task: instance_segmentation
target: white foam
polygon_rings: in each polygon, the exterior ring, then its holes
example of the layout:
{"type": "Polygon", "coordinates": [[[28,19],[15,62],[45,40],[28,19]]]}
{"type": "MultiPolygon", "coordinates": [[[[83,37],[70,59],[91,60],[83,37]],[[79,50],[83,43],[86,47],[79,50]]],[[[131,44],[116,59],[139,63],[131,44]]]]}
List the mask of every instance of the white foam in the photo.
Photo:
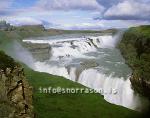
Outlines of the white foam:
{"type": "Polygon", "coordinates": [[[41,72],[45,72],[51,74],[61,76],[66,78],[67,79],[71,79],[69,80],[75,81],[76,79],[76,68],[75,67],[71,67],[70,69],[70,73],[69,74],[67,68],[58,66],[52,66],[44,62],[36,62],[34,68],[35,66],[34,70],[41,72]]]}
{"type": "Polygon", "coordinates": [[[93,58],[92,56],[90,57],[85,55],[85,53],[98,51],[97,50],[97,48],[112,47],[113,47],[113,43],[112,42],[114,41],[113,36],[109,35],[111,36],[107,35],[109,36],[101,36],[85,38],[73,38],[53,40],[35,40],[27,39],[23,40],[23,42],[32,43],[37,43],[44,44],[46,43],[50,45],[51,47],[51,58],[54,59],[67,58],[65,57],[76,58],[93,58]],[[108,43],[109,42],[111,43],[108,43]]]}
{"type": "Polygon", "coordinates": [[[55,75],[62,76],[68,79],[69,77],[67,70],[65,67],[52,66],[44,62],[37,62],[36,61],[34,70],[41,72],[44,72],[55,75]]]}
{"type": "MultiPolygon", "coordinates": [[[[31,39],[24,39],[23,42],[32,43],[43,43],[41,44],[46,43],[53,44],[66,41],[80,40],[84,39],[83,40],[85,39],[83,38],[74,38],[60,39],[48,39],[42,40],[44,39],[39,40],[41,39],[35,40],[37,39],[33,39],[29,38],[31,39]]],[[[48,38],[48,37],[47,36],[47,38],[48,38]]]]}
{"type": "Polygon", "coordinates": [[[112,77],[112,75],[106,76],[105,74],[101,73],[98,71],[94,69],[90,69],[83,71],[80,76],[78,82],[88,87],[92,88],[96,90],[103,90],[102,95],[104,95],[104,99],[111,103],[119,105],[132,109],[137,109],[142,104],[140,103],[139,102],[139,96],[134,94],[134,92],[131,87],[131,84],[129,79],[124,80],[124,78],[122,78],[112,77]],[[116,92],[115,94],[111,93],[110,94],[111,90],[114,90],[116,92]]]}
{"type": "Polygon", "coordinates": [[[69,79],[73,81],[76,81],[76,68],[74,67],[73,66],[70,70],[70,74],[68,75],[70,75],[69,79]]]}

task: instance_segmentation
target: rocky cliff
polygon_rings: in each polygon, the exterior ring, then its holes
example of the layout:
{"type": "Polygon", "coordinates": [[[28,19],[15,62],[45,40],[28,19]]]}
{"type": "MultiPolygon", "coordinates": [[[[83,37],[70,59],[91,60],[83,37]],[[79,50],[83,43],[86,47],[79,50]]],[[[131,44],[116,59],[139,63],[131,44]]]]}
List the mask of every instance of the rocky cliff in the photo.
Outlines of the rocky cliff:
{"type": "Polygon", "coordinates": [[[29,50],[34,58],[35,59],[38,61],[42,61],[47,60],[50,58],[51,54],[51,48],[49,44],[44,44],[32,43],[24,42],[23,45],[25,47],[29,50]]]}
{"type": "Polygon", "coordinates": [[[13,26],[12,26],[8,23],[5,22],[7,21],[0,21],[0,30],[9,31],[13,29],[13,26]]]}
{"type": "Polygon", "coordinates": [[[150,100],[150,26],[140,26],[138,27],[134,27],[129,29],[124,33],[123,38],[119,45],[119,47],[121,51],[122,54],[126,60],[127,64],[132,68],[133,72],[133,73],[130,79],[133,87],[136,91],[149,98],[150,100]]]}
{"type": "Polygon", "coordinates": [[[0,52],[1,57],[3,57],[4,58],[0,58],[0,118],[32,118],[34,117],[33,113],[32,98],[32,88],[29,84],[25,77],[23,68],[18,64],[13,62],[8,61],[7,60],[11,60],[13,59],[9,59],[9,57],[3,53],[0,52]],[[5,57],[5,61],[4,60],[5,57]],[[7,62],[6,64],[6,60],[7,62]],[[12,66],[9,66],[10,65],[12,66]]]}

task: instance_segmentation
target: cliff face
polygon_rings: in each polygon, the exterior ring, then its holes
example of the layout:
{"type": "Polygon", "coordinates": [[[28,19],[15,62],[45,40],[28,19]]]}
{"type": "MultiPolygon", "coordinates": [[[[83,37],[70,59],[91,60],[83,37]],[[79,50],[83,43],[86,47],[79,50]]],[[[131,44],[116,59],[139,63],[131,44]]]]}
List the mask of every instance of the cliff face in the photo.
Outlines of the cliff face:
{"type": "Polygon", "coordinates": [[[7,21],[0,21],[0,30],[8,31],[9,30],[10,31],[13,27],[8,23],[5,22],[7,21]]]}
{"type": "Polygon", "coordinates": [[[124,33],[123,38],[119,45],[119,47],[121,51],[122,54],[126,60],[127,64],[132,68],[133,72],[133,73],[130,79],[133,87],[136,91],[149,98],[150,98],[150,26],[141,26],[137,27],[134,27],[129,29],[124,33]]]}
{"type": "Polygon", "coordinates": [[[141,76],[136,75],[135,71],[133,71],[133,73],[130,79],[130,80],[132,84],[133,88],[141,94],[145,96],[150,98],[150,81],[146,80],[145,79],[140,77],[141,76]]]}
{"type": "MultiPolygon", "coordinates": [[[[32,96],[32,88],[27,81],[25,76],[24,74],[24,70],[18,65],[14,65],[14,67],[12,68],[6,67],[2,69],[0,66],[0,118],[33,118],[34,114],[33,116],[32,96]]],[[[2,62],[3,64],[3,59],[2,61],[0,57],[1,64],[2,62]]]]}
{"type": "Polygon", "coordinates": [[[34,58],[35,59],[38,61],[42,61],[47,60],[50,58],[51,54],[51,48],[49,44],[40,44],[34,43],[36,44],[24,42],[23,44],[32,54],[32,55],[34,58]]]}

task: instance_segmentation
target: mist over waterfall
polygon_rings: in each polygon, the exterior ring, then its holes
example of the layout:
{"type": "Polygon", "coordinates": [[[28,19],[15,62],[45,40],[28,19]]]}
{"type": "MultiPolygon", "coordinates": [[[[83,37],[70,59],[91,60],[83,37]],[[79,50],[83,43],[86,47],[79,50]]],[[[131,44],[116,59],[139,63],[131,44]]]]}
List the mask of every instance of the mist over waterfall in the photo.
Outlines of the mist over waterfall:
{"type": "MultiPolygon", "coordinates": [[[[121,105],[128,108],[136,110],[142,109],[141,97],[132,90],[131,85],[129,78],[132,72],[130,68],[126,65],[124,60],[120,53],[120,51],[116,48],[116,44],[121,40],[122,32],[119,32],[115,35],[109,35],[111,34],[106,35],[94,34],[96,35],[91,34],[79,36],[78,34],[72,36],[71,34],[67,36],[51,37],[42,37],[35,39],[32,38],[28,39],[24,39],[23,42],[27,44],[42,44],[40,45],[48,44],[50,47],[49,58],[43,61],[35,61],[33,66],[36,71],[45,72],[55,75],[59,75],[76,82],[81,83],[81,84],[96,90],[101,88],[104,92],[100,94],[104,95],[104,99],[109,102],[114,104],[121,105]],[[114,94],[110,94],[110,90],[115,90],[114,94]]],[[[34,50],[36,52],[36,46],[34,50]]]]}
{"type": "Polygon", "coordinates": [[[14,41],[11,43],[12,44],[6,47],[5,52],[16,60],[22,62],[27,65],[31,68],[34,69],[35,67],[34,66],[35,60],[32,55],[30,51],[21,45],[20,42],[16,41],[14,41]]]}

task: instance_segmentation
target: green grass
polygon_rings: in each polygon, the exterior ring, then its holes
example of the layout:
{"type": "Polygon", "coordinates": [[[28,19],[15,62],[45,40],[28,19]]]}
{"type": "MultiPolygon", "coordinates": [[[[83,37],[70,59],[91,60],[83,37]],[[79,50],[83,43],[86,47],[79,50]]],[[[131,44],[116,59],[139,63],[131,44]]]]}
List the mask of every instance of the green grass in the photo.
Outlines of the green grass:
{"type": "Polygon", "coordinates": [[[15,68],[13,67],[17,65],[17,64],[12,58],[7,55],[2,51],[0,51],[0,69],[6,70],[6,68],[15,68]]]}
{"type": "Polygon", "coordinates": [[[141,25],[143,26],[133,27],[128,30],[128,32],[131,32],[139,36],[143,36],[148,37],[150,38],[150,25],[141,25]]]}
{"type": "Polygon", "coordinates": [[[25,70],[26,76],[29,82],[34,88],[34,109],[36,114],[38,118],[111,118],[136,118],[138,114],[137,112],[133,111],[123,107],[111,104],[105,101],[103,97],[99,94],[50,94],[40,93],[39,88],[40,87],[58,87],[71,88],[76,87],[81,88],[85,87],[75,82],[73,82],[62,77],[52,75],[44,73],[37,72],[30,69],[25,66],[25,70]]]}

